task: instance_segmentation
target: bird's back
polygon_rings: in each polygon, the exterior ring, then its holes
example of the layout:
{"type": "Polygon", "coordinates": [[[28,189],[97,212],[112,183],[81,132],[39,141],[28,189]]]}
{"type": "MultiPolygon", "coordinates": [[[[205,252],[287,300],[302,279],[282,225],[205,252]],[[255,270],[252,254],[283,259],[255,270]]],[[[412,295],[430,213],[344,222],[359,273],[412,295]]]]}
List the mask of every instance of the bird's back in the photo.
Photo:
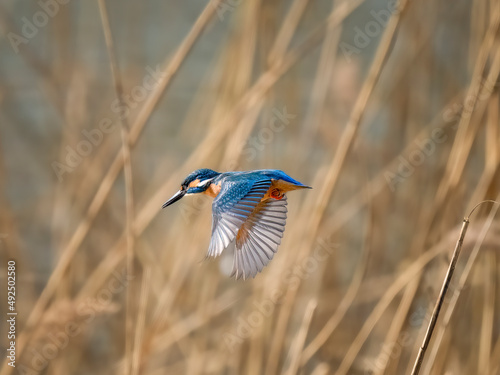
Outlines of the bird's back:
{"type": "Polygon", "coordinates": [[[222,183],[229,182],[240,181],[243,179],[252,181],[256,181],[264,179],[269,179],[277,181],[281,180],[294,185],[302,187],[307,187],[307,186],[292,178],[282,171],[281,170],[267,169],[263,169],[259,170],[230,172],[223,173],[213,182],[217,183],[222,182],[222,183]]]}

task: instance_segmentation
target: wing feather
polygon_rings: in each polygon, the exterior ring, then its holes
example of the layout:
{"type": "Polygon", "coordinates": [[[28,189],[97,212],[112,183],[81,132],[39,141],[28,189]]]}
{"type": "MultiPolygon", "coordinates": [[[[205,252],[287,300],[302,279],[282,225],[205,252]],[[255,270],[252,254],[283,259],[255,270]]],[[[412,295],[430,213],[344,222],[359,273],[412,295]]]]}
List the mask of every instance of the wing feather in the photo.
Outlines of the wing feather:
{"type": "Polygon", "coordinates": [[[265,267],[273,257],[277,250],[282,238],[286,222],[287,212],[287,204],[286,195],[280,200],[270,198],[260,203],[244,223],[240,227],[236,237],[236,247],[233,265],[233,274],[237,279],[242,278],[253,277],[265,267]]]}
{"type": "Polygon", "coordinates": [[[212,209],[213,213],[212,234],[207,256],[218,256],[236,238],[236,248],[233,263],[233,274],[237,279],[242,278],[253,277],[265,267],[274,256],[282,239],[287,217],[287,201],[286,196],[279,200],[272,198],[262,200],[268,191],[272,183],[270,179],[251,181],[246,180],[238,181],[227,181],[222,185],[221,190],[213,202],[212,209]]]}
{"type": "MultiPolygon", "coordinates": [[[[228,181],[223,184],[220,192],[214,200],[212,206],[213,217],[212,226],[212,235],[207,255],[212,257],[219,256],[222,252],[235,238],[240,228],[252,213],[260,202],[272,183],[270,179],[262,180],[250,180],[228,181]]],[[[245,267],[251,267],[250,262],[241,258],[239,260],[240,264],[245,261],[245,267]]]]}

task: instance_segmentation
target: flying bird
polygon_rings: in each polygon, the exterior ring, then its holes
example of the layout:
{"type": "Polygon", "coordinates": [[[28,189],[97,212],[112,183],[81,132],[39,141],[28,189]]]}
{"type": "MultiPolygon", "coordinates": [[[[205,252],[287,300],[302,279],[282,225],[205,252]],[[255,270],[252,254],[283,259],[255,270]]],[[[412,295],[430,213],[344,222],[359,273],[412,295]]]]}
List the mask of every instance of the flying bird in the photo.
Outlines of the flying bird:
{"type": "Polygon", "coordinates": [[[179,191],[163,204],[162,209],[176,202],[186,195],[202,193],[214,198],[212,206],[212,232],[207,257],[218,257],[231,242],[235,241],[236,248],[233,263],[233,270],[231,275],[237,279],[242,278],[253,277],[267,265],[276,253],[284,232],[287,215],[287,200],[286,193],[293,190],[311,188],[293,179],[280,170],[265,169],[261,170],[219,173],[210,169],[198,169],[188,175],[182,183],[179,191]]]}

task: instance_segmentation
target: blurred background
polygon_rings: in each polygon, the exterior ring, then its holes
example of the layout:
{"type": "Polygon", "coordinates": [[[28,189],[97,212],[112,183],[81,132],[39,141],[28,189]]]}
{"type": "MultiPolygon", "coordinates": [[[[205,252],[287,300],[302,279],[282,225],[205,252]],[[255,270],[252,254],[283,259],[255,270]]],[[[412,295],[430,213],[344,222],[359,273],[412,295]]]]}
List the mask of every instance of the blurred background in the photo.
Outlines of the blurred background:
{"type": "MultiPolygon", "coordinates": [[[[500,183],[499,73],[500,69],[499,0],[414,1],[354,0],[217,0],[162,1],[0,0],[0,211],[1,305],[0,345],[4,354],[8,346],[6,274],[8,260],[16,261],[16,369],[2,356],[0,374],[407,374],[411,371],[464,219],[478,201],[498,198],[500,183]],[[229,277],[232,263],[231,248],[215,261],[203,261],[210,240],[211,204],[209,197],[188,197],[165,210],[160,209],[188,173],[203,166],[220,171],[278,168],[314,189],[290,193],[286,232],[275,259],[254,279],[239,282],[229,277]]],[[[493,205],[484,205],[473,214],[462,252],[421,372],[425,374],[500,374],[500,221],[493,205]]]]}

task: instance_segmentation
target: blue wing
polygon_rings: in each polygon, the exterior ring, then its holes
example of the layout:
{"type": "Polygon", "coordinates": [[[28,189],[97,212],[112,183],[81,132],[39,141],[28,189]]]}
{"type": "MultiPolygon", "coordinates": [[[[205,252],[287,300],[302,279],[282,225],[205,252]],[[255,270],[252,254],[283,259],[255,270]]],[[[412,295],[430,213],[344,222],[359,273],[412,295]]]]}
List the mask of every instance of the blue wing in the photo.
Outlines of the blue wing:
{"type": "Polygon", "coordinates": [[[252,213],[268,190],[271,184],[271,179],[263,179],[261,180],[232,180],[224,181],[221,187],[221,191],[214,200],[212,206],[213,221],[212,222],[212,235],[207,256],[217,256],[235,239],[238,232],[243,224],[252,213]]]}

